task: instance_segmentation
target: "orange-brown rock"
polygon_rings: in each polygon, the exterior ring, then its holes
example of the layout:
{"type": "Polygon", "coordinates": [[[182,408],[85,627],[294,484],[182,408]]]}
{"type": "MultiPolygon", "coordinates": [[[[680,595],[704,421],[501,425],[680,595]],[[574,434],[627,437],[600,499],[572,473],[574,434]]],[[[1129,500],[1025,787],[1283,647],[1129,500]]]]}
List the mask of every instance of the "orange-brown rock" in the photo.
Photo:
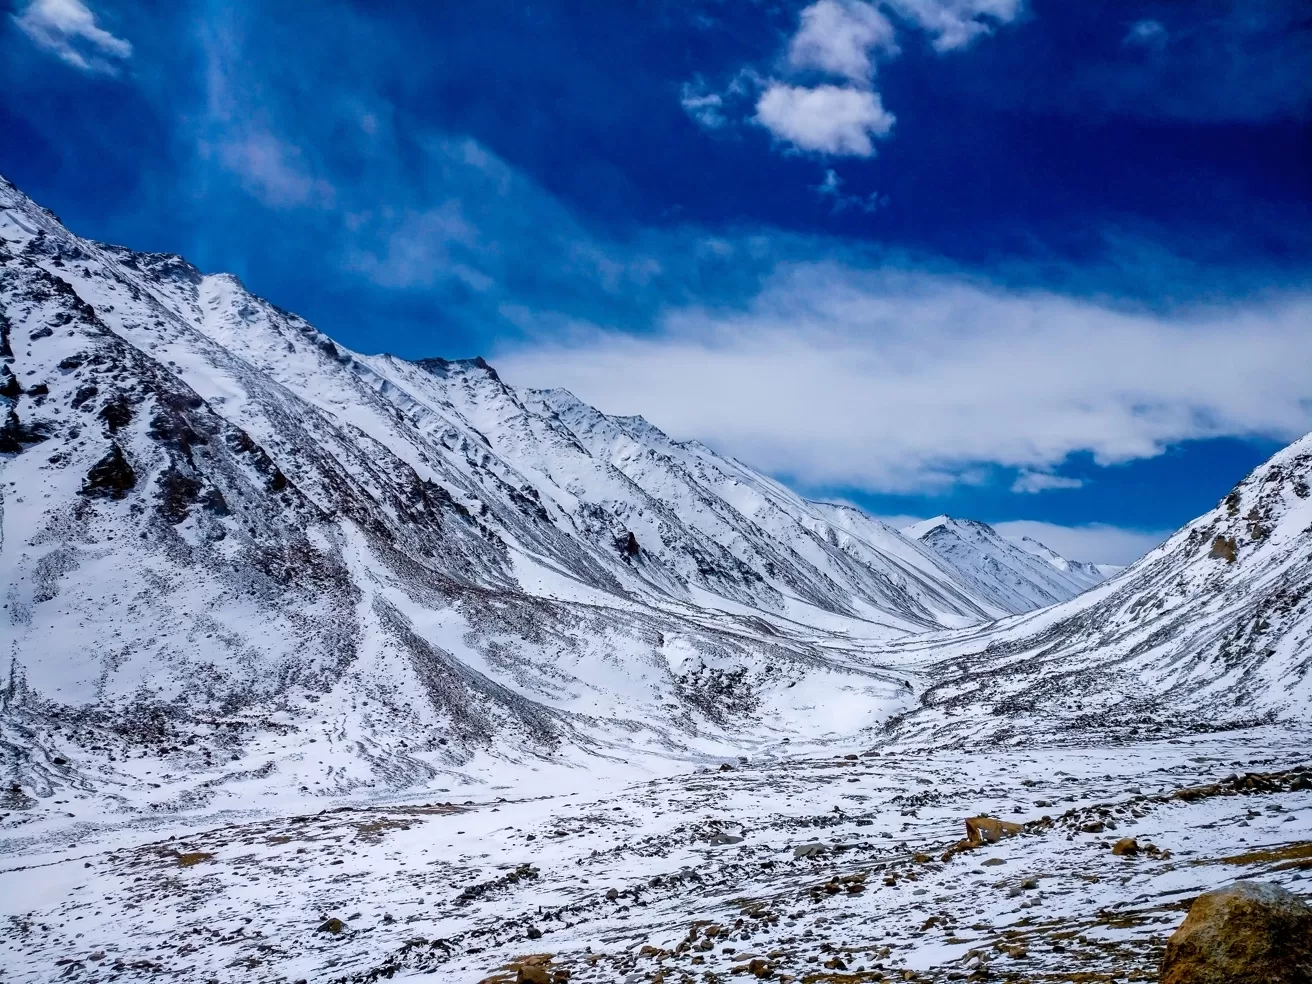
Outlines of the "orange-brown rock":
{"type": "Polygon", "coordinates": [[[1217,535],[1212,543],[1210,553],[1211,558],[1223,559],[1232,564],[1237,558],[1237,543],[1234,537],[1228,538],[1222,535],[1217,535]]]}
{"type": "Polygon", "coordinates": [[[995,842],[1006,836],[1017,834],[1024,830],[1023,825],[985,816],[966,818],[965,823],[967,835],[965,839],[956,843],[943,854],[941,860],[946,861],[959,852],[977,847],[983,844],[995,842]]]}
{"type": "Polygon", "coordinates": [[[1126,837],[1118,840],[1112,847],[1112,854],[1119,856],[1129,856],[1139,854],[1140,847],[1136,839],[1132,837],[1126,837]]]}
{"type": "Polygon", "coordinates": [[[1202,895],[1194,902],[1184,922],[1169,939],[1161,967],[1161,984],[1309,984],[1312,980],[1312,907],[1285,889],[1270,883],[1238,882],[1229,887],[1202,895]]]}
{"type": "Polygon", "coordinates": [[[991,843],[999,840],[1003,837],[1019,833],[1023,830],[1023,825],[985,816],[966,818],[967,839],[973,844],[991,843]]]}

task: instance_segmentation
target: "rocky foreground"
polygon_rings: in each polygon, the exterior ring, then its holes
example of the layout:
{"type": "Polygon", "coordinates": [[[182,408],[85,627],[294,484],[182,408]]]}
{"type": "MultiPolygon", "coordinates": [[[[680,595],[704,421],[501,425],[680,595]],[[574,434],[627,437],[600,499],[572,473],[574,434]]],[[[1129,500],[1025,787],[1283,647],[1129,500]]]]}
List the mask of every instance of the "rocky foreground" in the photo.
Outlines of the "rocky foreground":
{"type": "Polygon", "coordinates": [[[894,747],[768,754],[603,791],[562,776],[557,794],[524,798],[509,789],[465,800],[338,807],[301,815],[230,822],[195,815],[168,828],[82,826],[5,844],[0,880],[6,924],[0,947],[5,982],[131,980],[361,982],[412,977],[455,982],[707,982],[749,979],[807,982],[998,980],[1020,982],[1156,981],[1166,942],[1199,894],[1246,878],[1312,895],[1312,734],[1268,728],[1114,747],[1072,745],[1038,750],[979,748],[973,756],[894,747]]]}

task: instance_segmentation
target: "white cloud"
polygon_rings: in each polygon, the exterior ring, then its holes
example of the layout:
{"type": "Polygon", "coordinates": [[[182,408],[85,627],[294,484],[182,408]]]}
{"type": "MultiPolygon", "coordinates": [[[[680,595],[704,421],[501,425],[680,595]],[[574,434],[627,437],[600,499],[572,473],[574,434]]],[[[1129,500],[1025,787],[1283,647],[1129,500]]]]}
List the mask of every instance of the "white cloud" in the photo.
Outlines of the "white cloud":
{"type": "Polygon", "coordinates": [[[838,155],[869,157],[875,154],[873,139],[888,136],[896,118],[884,109],[878,92],[826,85],[813,88],[797,87],[775,82],[764,91],[757,103],[755,119],[778,139],[806,150],[838,155]]]}
{"type": "Polygon", "coordinates": [[[266,130],[255,129],[248,132],[231,135],[216,147],[217,157],[224,166],[238,176],[247,190],[266,204],[276,207],[307,206],[332,207],[335,201],[334,187],[327,181],[312,175],[300,149],[266,130]]]}
{"type": "Polygon", "coordinates": [[[889,135],[896,117],[885,109],[873,84],[878,58],[898,55],[897,30],[883,10],[892,11],[903,26],[929,33],[939,53],[966,47],[976,38],[1019,16],[1024,0],[816,0],[801,10],[797,30],[787,43],[786,56],[777,66],[779,78],[766,81],[753,66],[744,66],[723,94],[711,91],[700,77],[681,88],[681,102],[686,112],[705,129],[717,129],[742,118],[737,104],[748,89],[759,91],[754,121],[769,130],[779,141],[800,149],[827,154],[867,157],[874,155],[874,140],[889,135]],[[817,72],[844,79],[846,84],[795,85],[800,73],[817,72]]]}
{"type": "Polygon", "coordinates": [[[688,115],[701,126],[708,129],[717,129],[726,125],[728,121],[724,113],[724,101],[721,95],[708,90],[704,80],[699,78],[693,82],[683,84],[681,92],[681,104],[688,115]]]}
{"type": "Polygon", "coordinates": [[[991,33],[996,25],[1008,23],[1020,15],[1024,0],[881,0],[896,14],[933,36],[933,46],[939,53],[966,47],[979,37],[991,33]]]}
{"type": "Polygon", "coordinates": [[[1031,519],[990,523],[1001,534],[1010,538],[1028,537],[1042,543],[1068,559],[1101,564],[1128,565],[1165,540],[1172,531],[1147,531],[1123,528],[1105,524],[1065,526],[1031,519]]]}
{"type": "Polygon", "coordinates": [[[788,61],[796,69],[815,69],[859,83],[869,83],[876,70],[870,54],[875,49],[894,55],[897,50],[893,26],[875,6],[862,0],[819,0],[801,11],[799,28],[789,44],[788,61]]]}
{"type": "Polygon", "coordinates": [[[33,0],[20,14],[13,15],[13,21],[35,44],[52,52],[67,63],[85,71],[116,74],[119,62],[130,58],[133,49],[131,44],[100,27],[93,12],[79,0],[33,0]]]}
{"type": "Polygon", "coordinates": [[[833,168],[826,170],[823,179],[814,189],[819,196],[831,202],[833,212],[838,213],[850,208],[870,214],[888,202],[887,197],[881,198],[878,192],[872,192],[864,196],[844,193],[842,189],[845,183],[837,174],[833,168]]]}
{"type": "Polygon", "coordinates": [[[1296,294],[1168,316],[1129,312],[1049,292],[1006,292],[964,278],[799,263],[783,266],[752,301],[734,310],[687,307],[668,311],[654,333],[639,336],[580,328],[565,342],[525,346],[495,354],[507,380],[531,385],[564,386],[608,413],[641,413],[677,437],[697,437],[762,469],[814,487],[848,486],[881,491],[927,491],[970,479],[983,465],[1049,473],[1074,452],[1090,452],[1099,465],[1152,457],[1180,441],[1227,436],[1294,438],[1312,427],[1312,331],[1312,295],[1296,294]]]}
{"type": "Polygon", "coordinates": [[[1018,474],[1011,487],[1012,493],[1037,493],[1048,490],[1081,488],[1085,484],[1082,479],[1066,477],[1044,472],[1039,472],[1024,470],[1018,474]]]}
{"type": "Polygon", "coordinates": [[[1164,45],[1168,37],[1166,29],[1159,21],[1148,19],[1136,21],[1130,28],[1124,40],[1124,44],[1151,47],[1160,47],[1164,45]]]}

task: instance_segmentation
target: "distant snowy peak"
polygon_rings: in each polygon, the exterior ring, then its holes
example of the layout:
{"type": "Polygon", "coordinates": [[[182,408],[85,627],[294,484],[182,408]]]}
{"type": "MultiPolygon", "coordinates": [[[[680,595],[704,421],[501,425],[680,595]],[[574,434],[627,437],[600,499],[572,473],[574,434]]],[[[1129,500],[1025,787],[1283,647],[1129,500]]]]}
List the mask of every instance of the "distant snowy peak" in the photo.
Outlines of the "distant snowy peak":
{"type": "Polygon", "coordinates": [[[1079,577],[1091,578],[1091,583],[1096,583],[1114,575],[1125,569],[1124,565],[1098,564],[1087,562],[1069,560],[1039,541],[1027,536],[1005,538],[1022,549],[1042,559],[1058,570],[1079,577]]]}
{"type": "Polygon", "coordinates": [[[903,534],[919,542],[941,559],[977,594],[990,603],[1010,613],[1016,614],[1070,599],[1105,579],[1111,573],[1093,564],[1069,560],[1038,541],[1025,537],[1017,541],[1003,536],[986,523],[940,515],[903,528],[903,534]]]}

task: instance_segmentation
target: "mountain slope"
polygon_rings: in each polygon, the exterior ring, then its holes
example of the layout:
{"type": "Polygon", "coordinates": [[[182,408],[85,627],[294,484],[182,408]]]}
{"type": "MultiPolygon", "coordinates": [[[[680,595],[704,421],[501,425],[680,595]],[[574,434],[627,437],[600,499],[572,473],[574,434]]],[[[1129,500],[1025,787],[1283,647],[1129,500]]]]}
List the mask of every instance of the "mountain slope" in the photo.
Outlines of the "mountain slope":
{"type": "Polygon", "coordinates": [[[906,697],[907,682],[862,658],[858,646],[825,647],[823,640],[877,638],[982,621],[996,615],[929,553],[876,526],[857,536],[828,522],[825,510],[698,444],[674,442],[640,418],[607,418],[561,392],[515,391],[481,360],[417,362],[346,352],[303,320],[249,294],[234,277],[202,274],[177,256],[139,253],[78,238],[8,184],[0,184],[0,544],[6,672],[0,728],[8,775],[16,786],[47,793],[60,785],[121,789],[126,802],[163,770],[199,802],[230,781],[326,792],[424,781],[492,755],[530,760],[648,746],[669,754],[730,747],[768,735],[864,726],[906,697]],[[311,743],[328,743],[339,755],[314,756],[311,743]],[[811,713],[822,694],[831,712],[811,713]],[[851,720],[832,705],[847,699],[851,720]]]}
{"type": "Polygon", "coordinates": [[[1027,538],[1018,543],[1001,536],[992,527],[978,521],[939,516],[905,528],[903,532],[926,547],[955,572],[959,580],[970,588],[974,594],[1007,613],[1017,614],[1067,600],[1105,579],[1106,573],[1096,565],[1069,561],[1037,541],[1027,538]]]}
{"type": "Polygon", "coordinates": [[[1312,433],[1279,452],[1239,483],[1222,501],[1123,572],[1069,602],[957,633],[933,633],[881,648],[880,657],[926,680],[919,707],[890,724],[890,733],[906,739],[974,745],[1039,739],[1059,741],[1090,732],[1127,739],[1162,733],[1196,732],[1268,721],[1306,721],[1312,710],[1312,433]]]}

